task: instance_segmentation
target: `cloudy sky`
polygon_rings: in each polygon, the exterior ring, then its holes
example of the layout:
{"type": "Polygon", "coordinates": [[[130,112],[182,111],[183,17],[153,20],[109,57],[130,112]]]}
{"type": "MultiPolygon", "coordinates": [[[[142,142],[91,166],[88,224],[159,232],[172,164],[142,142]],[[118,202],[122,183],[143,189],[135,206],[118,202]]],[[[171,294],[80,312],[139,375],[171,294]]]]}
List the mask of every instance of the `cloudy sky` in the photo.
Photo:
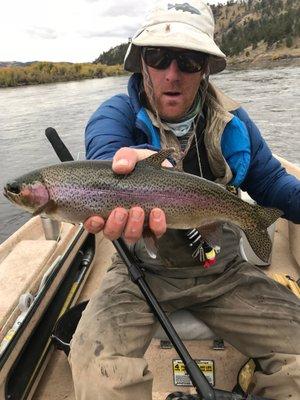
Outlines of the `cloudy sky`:
{"type": "MultiPolygon", "coordinates": [[[[0,61],[26,61],[41,60],[79,62],[90,62],[97,58],[101,52],[126,41],[134,32],[139,25],[146,11],[155,0],[25,0],[6,0],[1,2],[0,41],[0,61]]],[[[208,4],[217,4],[226,1],[220,0],[210,0],[208,4]]]]}

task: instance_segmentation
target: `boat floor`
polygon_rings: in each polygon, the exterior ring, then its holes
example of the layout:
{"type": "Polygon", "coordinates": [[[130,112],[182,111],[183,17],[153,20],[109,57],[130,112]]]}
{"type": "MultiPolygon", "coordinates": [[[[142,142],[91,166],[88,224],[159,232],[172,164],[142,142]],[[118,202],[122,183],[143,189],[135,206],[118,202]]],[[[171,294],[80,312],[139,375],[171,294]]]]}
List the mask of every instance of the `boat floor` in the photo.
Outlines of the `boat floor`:
{"type": "MultiPolygon", "coordinates": [[[[71,400],[75,399],[71,373],[66,356],[63,352],[58,351],[54,351],[33,397],[34,400],[57,400],[66,399],[71,400]]],[[[220,363],[223,363],[222,368],[222,373],[220,376],[216,375],[216,386],[226,390],[231,390],[235,384],[238,371],[247,358],[227,344],[225,352],[217,352],[211,349],[211,341],[193,341],[185,342],[193,357],[210,359],[212,357],[220,363]]],[[[299,267],[289,249],[290,233],[289,224],[283,220],[279,220],[276,226],[274,241],[274,250],[272,256],[272,265],[264,269],[267,274],[287,274],[297,279],[299,276],[299,267]]],[[[146,354],[150,369],[155,375],[153,400],[163,400],[169,392],[179,390],[172,384],[172,370],[167,374],[166,369],[171,370],[170,365],[170,359],[177,357],[174,349],[170,350],[167,357],[161,351],[158,347],[160,342],[154,338],[146,354]]],[[[114,250],[112,243],[103,238],[100,233],[97,237],[97,249],[95,263],[84,288],[80,296],[79,301],[87,300],[91,294],[100,284],[107,267],[110,263],[111,256],[114,250]]]]}

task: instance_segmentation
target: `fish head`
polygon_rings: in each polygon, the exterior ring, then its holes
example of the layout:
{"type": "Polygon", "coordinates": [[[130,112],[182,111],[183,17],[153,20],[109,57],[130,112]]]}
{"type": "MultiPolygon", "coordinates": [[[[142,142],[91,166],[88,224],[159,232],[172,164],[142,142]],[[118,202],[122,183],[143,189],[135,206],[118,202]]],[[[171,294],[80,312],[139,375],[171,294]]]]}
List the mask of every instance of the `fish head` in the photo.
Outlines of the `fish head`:
{"type": "Polygon", "coordinates": [[[5,185],[3,195],[9,200],[17,206],[31,213],[35,213],[50,201],[50,196],[47,188],[42,178],[42,176],[37,170],[28,174],[22,176],[9,182],[5,185]]]}

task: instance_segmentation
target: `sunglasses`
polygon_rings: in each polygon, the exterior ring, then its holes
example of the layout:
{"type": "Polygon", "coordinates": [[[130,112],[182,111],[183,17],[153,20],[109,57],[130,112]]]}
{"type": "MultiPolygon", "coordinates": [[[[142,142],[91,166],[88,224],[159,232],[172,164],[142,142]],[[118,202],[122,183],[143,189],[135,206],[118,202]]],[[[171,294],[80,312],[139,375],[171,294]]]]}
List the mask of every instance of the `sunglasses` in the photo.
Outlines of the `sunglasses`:
{"type": "Polygon", "coordinates": [[[157,69],[167,69],[170,65],[173,60],[176,60],[178,67],[181,72],[191,73],[195,73],[204,70],[207,65],[208,61],[208,56],[204,53],[193,51],[177,51],[171,50],[167,48],[161,47],[142,47],[142,56],[146,64],[151,67],[157,69]]]}

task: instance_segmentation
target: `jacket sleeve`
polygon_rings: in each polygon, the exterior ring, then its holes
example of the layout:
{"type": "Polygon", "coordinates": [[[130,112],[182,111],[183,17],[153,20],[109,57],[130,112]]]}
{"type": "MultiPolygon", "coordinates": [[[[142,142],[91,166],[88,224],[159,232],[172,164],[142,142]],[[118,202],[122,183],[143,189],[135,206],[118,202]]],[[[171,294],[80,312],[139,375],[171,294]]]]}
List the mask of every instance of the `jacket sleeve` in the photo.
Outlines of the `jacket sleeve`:
{"type": "Polygon", "coordinates": [[[251,157],[251,147],[249,134],[246,126],[243,121],[235,116],[226,126],[222,136],[221,143],[222,152],[232,172],[233,176],[232,180],[228,183],[238,188],[244,180],[246,175],[248,171],[249,166],[251,157]]]}
{"type": "Polygon", "coordinates": [[[126,95],[117,95],[106,101],[97,109],[88,122],[85,132],[85,137],[86,159],[112,159],[116,151],[122,147],[127,147],[136,145],[134,138],[134,133],[135,115],[128,98],[126,95]]]}
{"type": "Polygon", "coordinates": [[[252,198],[260,205],[270,207],[275,207],[283,211],[285,218],[295,223],[300,223],[300,181],[295,177],[287,173],[278,160],[274,158],[269,148],[259,132],[259,130],[244,110],[240,110],[239,117],[245,122],[250,136],[251,146],[251,160],[247,175],[240,189],[247,191],[252,198]]]}

